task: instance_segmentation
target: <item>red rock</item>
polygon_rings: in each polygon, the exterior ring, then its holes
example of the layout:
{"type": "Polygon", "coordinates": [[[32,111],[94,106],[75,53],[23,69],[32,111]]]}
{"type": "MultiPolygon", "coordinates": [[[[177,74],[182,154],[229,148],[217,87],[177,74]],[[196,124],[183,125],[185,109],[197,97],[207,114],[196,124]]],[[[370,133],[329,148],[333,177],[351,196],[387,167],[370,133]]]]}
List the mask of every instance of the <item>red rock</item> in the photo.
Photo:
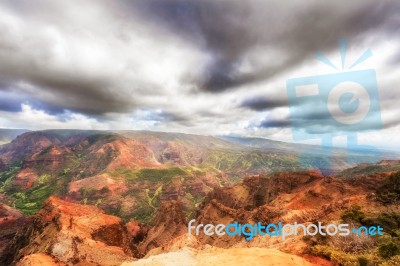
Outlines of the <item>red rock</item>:
{"type": "Polygon", "coordinates": [[[131,255],[126,231],[120,218],[104,214],[101,210],[94,206],[85,206],[64,201],[55,197],[50,197],[45,203],[43,207],[34,218],[33,223],[28,226],[17,238],[14,247],[17,252],[14,261],[22,259],[21,263],[24,262],[24,257],[34,254],[44,253],[54,258],[58,262],[71,264],[84,263],[81,265],[91,265],[88,263],[95,263],[103,265],[118,265],[126,260],[131,259],[131,255]],[[17,246],[25,243],[21,248],[17,246]]]}

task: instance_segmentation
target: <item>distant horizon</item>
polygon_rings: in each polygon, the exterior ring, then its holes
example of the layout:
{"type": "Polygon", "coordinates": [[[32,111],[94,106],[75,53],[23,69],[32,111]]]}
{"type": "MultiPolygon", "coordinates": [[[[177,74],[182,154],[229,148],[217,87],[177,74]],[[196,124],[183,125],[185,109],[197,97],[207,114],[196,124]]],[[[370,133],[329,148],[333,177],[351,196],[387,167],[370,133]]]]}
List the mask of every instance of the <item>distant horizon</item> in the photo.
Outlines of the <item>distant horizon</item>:
{"type": "MultiPolygon", "coordinates": [[[[315,147],[321,147],[320,143],[308,143],[291,141],[291,140],[287,141],[283,140],[267,138],[267,137],[252,136],[230,135],[221,135],[199,134],[182,132],[174,131],[162,131],[147,129],[119,129],[115,130],[111,129],[90,129],[68,128],[54,128],[40,129],[34,130],[36,129],[14,128],[0,128],[0,130],[24,130],[27,132],[53,131],[63,131],[61,130],[69,131],[67,130],[76,131],[88,131],[111,132],[133,131],[140,132],[152,132],[159,133],[176,134],[180,134],[198,136],[210,137],[223,138],[227,137],[232,138],[236,138],[257,139],[278,142],[297,145],[309,145],[315,147]]],[[[375,147],[382,151],[393,152],[400,156],[400,152],[395,148],[375,147]]],[[[346,149],[346,146],[340,143],[333,146],[334,149],[346,149]]],[[[353,151],[361,151],[364,149],[356,149],[353,151]]]]}

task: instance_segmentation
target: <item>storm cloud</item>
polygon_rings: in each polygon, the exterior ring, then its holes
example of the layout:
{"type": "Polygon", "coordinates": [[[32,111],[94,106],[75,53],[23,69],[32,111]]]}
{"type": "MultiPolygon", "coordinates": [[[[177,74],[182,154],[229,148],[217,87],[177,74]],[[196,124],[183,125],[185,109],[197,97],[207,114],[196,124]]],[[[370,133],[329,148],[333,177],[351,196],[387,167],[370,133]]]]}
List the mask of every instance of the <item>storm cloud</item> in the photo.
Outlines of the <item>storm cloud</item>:
{"type": "Polygon", "coordinates": [[[256,111],[268,110],[273,109],[278,107],[287,106],[288,104],[287,100],[285,99],[280,99],[266,98],[262,96],[257,96],[259,97],[254,97],[246,99],[240,104],[240,107],[244,107],[256,111]]]}
{"type": "MultiPolygon", "coordinates": [[[[394,86],[399,83],[400,19],[400,4],[394,0],[379,2],[369,0],[322,2],[317,0],[302,2],[291,0],[286,2],[253,0],[247,1],[184,0],[60,1],[38,0],[34,5],[29,0],[5,0],[0,5],[0,127],[23,127],[27,124],[33,129],[78,127],[108,129],[145,129],[219,135],[228,134],[269,137],[279,139],[290,137],[290,122],[285,82],[290,77],[323,74],[324,68],[315,64],[315,54],[320,51],[329,56],[338,55],[338,39],[347,38],[351,52],[358,54],[370,47],[375,57],[369,67],[377,70],[383,126],[394,134],[399,130],[398,89],[394,86]]],[[[309,123],[321,124],[330,117],[319,117],[318,109],[312,110],[308,115],[294,118],[309,123]]]]}
{"type": "MultiPolygon", "coordinates": [[[[282,5],[280,1],[213,1],[209,0],[191,1],[150,0],[135,2],[134,6],[138,5],[146,17],[159,21],[161,26],[165,27],[184,38],[193,42],[212,56],[212,60],[207,66],[198,85],[203,91],[218,92],[266,79],[298,64],[312,56],[319,50],[326,52],[337,48],[337,41],[341,38],[346,38],[353,42],[376,29],[382,29],[379,33],[384,36],[399,30],[400,22],[397,15],[400,10],[399,4],[394,1],[386,1],[377,5],[375,1],[337,1],[323,4],[319,1],[309,1],[303,4],[296,1],[290,1],[282,5]],[[265,62],[258,62],[257,57],[251,54],[255,50],[270,52],[270,59],[265,62]],[[251,65],[251,71],[242,71],[240,66],[246,62],[251,65]]],[[[378,39],[383,36],[373,36],[378,39]]]]}

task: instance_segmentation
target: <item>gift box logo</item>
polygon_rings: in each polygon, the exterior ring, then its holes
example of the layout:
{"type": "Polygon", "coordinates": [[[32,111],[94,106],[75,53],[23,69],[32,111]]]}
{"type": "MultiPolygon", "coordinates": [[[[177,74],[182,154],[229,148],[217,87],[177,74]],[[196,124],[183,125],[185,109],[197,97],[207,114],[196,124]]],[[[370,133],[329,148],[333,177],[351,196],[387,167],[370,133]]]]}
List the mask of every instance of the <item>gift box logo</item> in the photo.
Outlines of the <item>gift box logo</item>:
{"type": "MultiPolygon", "coordinates": [[[[351,69],[364,61],[372,55],[371,51],[368,49],[356,62],[351,65],[349,69],[345,69],[346,45],[346,41],[341,39],[340,43],[342,64],[342,71],[337,73],[323,75],[294,78],[287,80],[287,91],[293,139],[297,141],[301,141],[318,138],[322,140],[322,147],[327,153],[331,153],[332,147],[332,139],[336,136],[345,136],[347,139],[347,150],[350,151],[364,149],[369,151],[370,161],[377,161],[380,154],[376,148],[359,145],[357,139],[357,132],[381,129],[382,125],[381,119],[376,72],[372,69],[353,71],[351,69]]],[[[339,70],[327,57],[320,53],[316,56],[321,62],[339,70]]],[[[329,161],[325,168],[330,168],[329,161]]],[[[347,160],[352,161],[351,155],[347,160]]]]}

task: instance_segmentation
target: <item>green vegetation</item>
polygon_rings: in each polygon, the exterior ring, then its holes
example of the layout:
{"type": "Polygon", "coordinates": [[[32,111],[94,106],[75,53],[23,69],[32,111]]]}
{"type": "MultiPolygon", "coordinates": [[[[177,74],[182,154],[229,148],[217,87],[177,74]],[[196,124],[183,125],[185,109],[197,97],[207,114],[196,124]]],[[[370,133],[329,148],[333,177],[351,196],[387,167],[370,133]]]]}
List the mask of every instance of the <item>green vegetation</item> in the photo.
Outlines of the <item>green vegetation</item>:
{"type": "Polygon", "coordinates": [[[133,213],[133,218],[138,221],[144,223],[149,224],[154,216],[154,210],[153,210],[150,208],[142,207],[135,211],[134,215],[133,213]]]}
{"type": "Polygon", "coordinates": [[[400,265],[400,255],[396,255],[398,256],[394,256],[388,260],[380,264],[379,266],[396,266],[400,265]]]}
{"type": "Polygon", "coordinates": [[[375,217],[369,217],[363,212],[359,206],[353,206],[342,213],[341,218],[347,223],[354,224],[359,224],[367,226],[375,225],[379,225],[384,228],[384,235],[379,237],[363,236],[348,236],[344,238],[339,236],[335,236],[329,237],[323,240],[315,238],[313,242],[308,241],[312,246],[309,250],[310,254],[323,257],[338,265],[397,265],[395,264],[390,264],[399,258],[395,257],[400,254],[400,246],[399,239],[396,232],[399,228],[398,219],[400,215],[393,213],[383,213],[379,214],[375,217]]]}
{"type": "Polygon", "coordinates": [[[8,171],[0,173],[0,193],[4,193],[10,197],[9,201],[7,202],[10,206],[14,206],[26,214],[30,215],[36,213],[41,207],[44,201],[50,196],[58,193],[64,188],[69,181],[68,179],[64,180],[64,177],[68,174],[69,170],[68,168],[64,170],[58,180],[48,173],[42,173],[37,179],[35,183],[31,188],[22,191],[13,181],[17,173],[21,170],[19,161],[11,165],[8,171]]]}
{"type": "Polygon", "coordinates": [[[38,184],[42,185],[48,183],[50,180],[51,179],[51,175],[47,174],[42,174],[44,175],[39,176],[38,181],[37,180],[38,184]]]}
{"type": "Polygon", "coordinates": [[[188,175],[185,171],[178,167],[170,167],[172,168],[164,169],[142,169],[137,172],[137,181],[149,181],[155,183],[162,182],[160,183],[165,183],[169,182],[175,177],[188,177],[188,175]]]}
{"type": "Polygon", "coordinates": [[[20,170],[20,164],[18,161],[10,166],[8,171],[2,172],[0,174],[0,193],[4,193],[5,192],[9,189],[11,188],[11,181],[20,170]]]}
{"type": "Polygon", "coordinates": [[[382,212],[384,213],[380,213],[377,217],[367,218],[363,220],[364,224],[368,226],[375,225],[379,225],[383,228],[384,228],[385,233],[393,237],[400,237],[400,214],[399,214],[392,212],[382,212]]]}
{"type": "Polygon", "coordinates": [[[341,218],[346,222],[359,224],[367,226],[378,225],[384,228],[384,235],[379,237],[363,236],[349,236],[344,239],[336,236],[329,237],[325,242],[319,241],[314,242],[312,247],[308,250],[311,254],[323,257],[328,259],[334,263],[340,265],[399,265],[400,251],[400,242],[399,235],[400,215],[396,213],[388,212],[381,213],[373,217],[369,217],[361,211],[361,207],[353,206],[342,213],[341,218]]]}
{"type": "Polygon", "coordinates": [[[114,171],[109,173],[111,176],[116,177],[122,176],[124,179],[130,182],[131,182],[137,179],[137,170],[128,169],[123,167],[119,167],[114,171]]]}
{"type": "Polygon", "coordinates": [[[89,135],[87,138],[89,145],[91,145],[99,141],[103,141],[108,142],[115,140],[119,137],[116,135],[105,133],[99,133],[97,134],[89,135]]]}
{"type": "Polygon", "coordinates": [[[299,163],[301,166],[301,168],[311,169],[315,168],[326,169],[330,169],[331,167],[330,162],[324,157],[316,156],[311,154],[309,155],[304,155],[299,162],[299,163]]]}
{"type": "Polygon", "coordinates": [[[365,218],[365,214],[362,212],[360,207],[355,205],[349,209],[345,211],[341,214],[341,219],[347,222],[351,222],[352,221],[360,224],[364,224],[363,221],[365,218]]]}
{"type": "Polygon", "coordinates": [[[367,217],[367,215],[361,211],[360,207],[354,204],[352,207],[344,211],[341,215],[341,219],[346,222],[354,222],[366,226],[370,226],[379,225],[384,229],[385,233],[390,235],[394,237],[400,237],[400,214],[393,212],[383,212],[374,217],[367,217]]]}
{"type": "Polygon", "coordinates": [[[31,215],[37,212],[40,208],[42,204],[47,198],[53,194],[54,188],[50,185],[46,185],[42,184],[29,189],[26,191],[13,194],[15,201],[14,200],[15,207],[22,211],[23,213],[31,215]]]}
{"type": "Polygon", "coordinates": [[[358,254],[353,254],[344,252],[333,248],[328,246],[317,245],[310,248],[309,252],[314,255],[323,257],[338,265],[347,266],[371,265],[377,265],[383,261],[376,255],[372,253],[358,254]]]}
{"type": "Polygon", "coordinates": [[[161,195],[163,186],[161,184],[161,186],[157,188],[157,189],[154,193],[152,197],[150,194],[149,189],[145,189],[146,197],[147,202],[149,206],[153,208],[154,210],[158,207],[159,203],[159,196],[161,195]]]}
{"type": "Polygon", "coordinates": [[[35,186],[25,191],[21,191],[12,181],[20,169],[20,163],[16,162],[10,166],[9,171],[0,173],[0,193],[4,193],[10,196],[11,198],[10,202],[8,202],[9,205],[14,206],[26,214],[33,214],[37,212],[40,208],[44,200],[54,193],[54,185],[53,180],[51,175],[47,174],[43,174],[39,176],[35,186]]]}
{"type": "Polygon", "coordinates": [[[385,242],[379,244],[378,250],[378,254],[383,258],[390,258],[396,255],[400,255],[400,245],[392,240],[393,239],[391,239],[384,241],[385,242]]]}
{"type": "MultiPolygon", "coordinates": [[[[132,218],[143,223],[149,223],[152,219],[156,210],[160,203],[160,195],[170,186],[175,186],[177,182],[182,183],[186,180],[192,178],[200,177],[205,175],[205,170],[194,167],[187,167],[183,168],[177,167],[173,167],[162,169],[154,169],[150,168],[138,169],[129,169],[122,167],[120,167],[109,173],[113,178],[122,178],[127,181],[129,188],[127,192],[122,195],[122,198],[129,197],[133,197],[135,200],[138,207],[134,209],[130,212],[116,213],[116,210],[109,210],[108,213],[112,214],[116,214],[125,220],[128,220],[132,218]]],[[[105,203],[100,205],[100,207],[104,207],[105,203]]]]}
{"type": "Polygon", "coordinates": [[[395,173],[394,173],[389,177],[385,183],[385,184],[378,188],[376,192],[378,201],[384,204],[389,204],[400,203],[400,171],[395,173]]]}
{"type": "Polygon", "coordinates": [[[291,171],[300,170],[297,156],[286,154],[277,154],[260,151],[244,151],[222,150],[213,150],[208,153],[207,158],[201,166],[206,169],[211,168],[228,173],[236,182],[246,174],[257,173],[268,173],[280,171],[291,171]]]}
{"type": "MultiPolygon", "coordinates": [[[[133,218],[143,223],[147,223],[151,221],[157,208],[159,207],[160,201],[160,196],[164,193],[168,193],[172,190],[171,186],[181,185],[185,186],[185,182],[190,179],[191,180],[202,177],[207,174],[206,170],[201,168],[188,166],[183,168],[177,167],[172,167],[164,169],[134,169],[118,168],[109,174],[116,178],[123,178],[128,182],[129,190],[121,197],[132,197],[135,199],[137,208],[132,209],[131,213],[124,212],[120,214],[120,217],[126,220],[133,218]],[[143,190],[139,188],[143,186],[143,190]]],[[[183,197],[179,196],[185,208],[185,215],[190,216],[194,215],[194,210],[198,203],[202,201],[203,197],[197,196],[192,196],[188,191],[183,197]]]]}
{"type": "Polygon", "coordinates": [[[93,198],[94,196],[97,192],[97,190],[93,189],[87,189],[82,187],[82,188],[79,189],[80,195],[82,195],[82,197],[86,198],[90,197],[88,198],[93,198]]]}
{"type": "Polygon", "coordinates": [[[152,183],[160,183],[164,184],[169,182],[175,177],[179,177],[188,178],[192,176],[192,173],[200,175],[201,171],[196,171],[188,169],[184,169],[177,167],[173,167],[165,169],[156,169],[146,168],[137,170],[127,169],[121,167],[110,173],[111,176],[116,177],[122,176],[126,180],[130,182],[148,181],[152,183]]]}
{"type": "Polygon", "coordinates": [[[193,195],[190,193],[185,193],[185,198],[189,203],[189,205],[187,211],[186,210],[185,215],[188,220],[193,219],[196,213],[196,207],[198,207],[198,205],[204,201],[204,197],[197,195],[193,195]]]}
{"type": "Polygon", "coordinates": [[[368,174],[368,175],[377,173],[388,172],[393,172],[400,171],[400,163],[392,163],[394,164],[373,165],[375,164],[369,165],[361,165],[341,171],[337,176],[340,177],[347,179],[353,178],[355,176],[363,175],[368,174]]]}

